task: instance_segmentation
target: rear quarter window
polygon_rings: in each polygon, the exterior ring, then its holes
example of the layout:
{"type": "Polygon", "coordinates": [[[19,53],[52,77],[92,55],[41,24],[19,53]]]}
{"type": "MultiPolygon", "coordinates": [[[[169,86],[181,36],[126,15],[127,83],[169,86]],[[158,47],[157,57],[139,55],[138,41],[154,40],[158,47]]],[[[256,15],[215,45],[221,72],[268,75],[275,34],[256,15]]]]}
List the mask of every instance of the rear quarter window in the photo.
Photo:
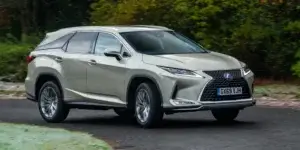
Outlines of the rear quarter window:
{"type": "Polygon", "coordinates": [[[35,49],[39,50],[43,50],[50,49],[62,48],[74,34],[75,33],[72,33],[65,35],[51,42],[46,44],[40,45],[35,49]]]}
{"type": "Polygon", "coordinates": [[[67,52],[70,53],[76,53],[85,54],[92,53],[94,44],[98,34],[97,32],[77,32],[70,40],[67,46],[67,52]]]}

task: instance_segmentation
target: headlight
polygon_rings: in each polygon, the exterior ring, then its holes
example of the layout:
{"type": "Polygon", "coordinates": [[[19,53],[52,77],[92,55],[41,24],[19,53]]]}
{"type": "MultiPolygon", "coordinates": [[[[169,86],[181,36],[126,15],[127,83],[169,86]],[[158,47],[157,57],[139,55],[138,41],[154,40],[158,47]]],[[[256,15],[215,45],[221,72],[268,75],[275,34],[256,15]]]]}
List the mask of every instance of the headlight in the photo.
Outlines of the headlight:
{"type": "Polygon", "coordinates": [[[204,77],[199,75],[193,71],[184,69],[174,68],[161,66],[157,66],[160,68],[166,71],[175,75],[182,75],[193,76],[204,77]]]}
{"type": "Polygon", "coordinates": [[[242,68],[243,74],[246,75],[250,73],[251,71],[251,70],[245,63],[241,62],[240,61],[242,68]]]}
{"type": "Polygon", "coordinates": [[[243,71],[244,75],[246,75],[250,73],[251,71],[251,70],[247,65],[243,67],[243,71]]]}

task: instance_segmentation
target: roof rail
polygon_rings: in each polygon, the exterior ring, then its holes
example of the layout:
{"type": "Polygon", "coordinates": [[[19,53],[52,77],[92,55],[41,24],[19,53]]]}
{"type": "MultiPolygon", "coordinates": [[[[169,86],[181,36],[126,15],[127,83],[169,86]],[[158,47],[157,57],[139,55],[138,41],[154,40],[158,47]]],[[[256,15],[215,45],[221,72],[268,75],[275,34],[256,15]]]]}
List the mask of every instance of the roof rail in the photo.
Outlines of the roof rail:
{"type": "Polygon", "coordinates": [[[131,25],[129,26],[142,27],[154,28],[163,29],[168,29],[168,28],[163,26],[149,25],[131,25]]]}

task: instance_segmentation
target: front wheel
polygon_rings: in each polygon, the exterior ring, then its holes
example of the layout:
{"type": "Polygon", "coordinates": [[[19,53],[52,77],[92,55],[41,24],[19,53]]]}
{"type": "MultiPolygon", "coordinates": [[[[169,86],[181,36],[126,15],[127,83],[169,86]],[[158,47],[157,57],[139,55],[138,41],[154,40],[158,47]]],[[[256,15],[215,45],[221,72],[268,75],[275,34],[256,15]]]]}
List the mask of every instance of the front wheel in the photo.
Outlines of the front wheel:
{"type": "Polygon", "coordinates": [[[161,123],[163,116],[163,110],[161,106],[161,101],[162,101],[157,88],[156,87],[153,83],[146,82],[139,85],[136,91],[135,96],[135,116],[137,121],[142,127],[147,128],[155,127],[161,123]]]}
{"type": "Polygon", "coordinates": [[[238,109],[218,109],[216,110],[212,110],[212,113],[215,118],[216,120],[217,118],[217,121],[225,123],[232,122],[235,120],[238,115],[240,110],[238,109]]]}

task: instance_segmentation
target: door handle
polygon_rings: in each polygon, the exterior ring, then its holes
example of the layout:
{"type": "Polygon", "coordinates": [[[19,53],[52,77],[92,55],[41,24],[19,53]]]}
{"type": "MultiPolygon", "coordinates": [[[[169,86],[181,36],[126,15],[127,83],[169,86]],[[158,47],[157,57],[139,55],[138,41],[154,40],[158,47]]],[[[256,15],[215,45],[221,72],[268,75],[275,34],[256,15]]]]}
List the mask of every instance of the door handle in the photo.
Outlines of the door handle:
{"type": "Polygon", "coordinates": [[[63,61],[62,57],[55,57],[55,60],[58,62],[62,62],[63,61]]]}
{"type": "Polygon", "coordinates": [[[94,60],[90,60],[88,63],[91,65],[96,65],[97,62],[94,60]]]}

